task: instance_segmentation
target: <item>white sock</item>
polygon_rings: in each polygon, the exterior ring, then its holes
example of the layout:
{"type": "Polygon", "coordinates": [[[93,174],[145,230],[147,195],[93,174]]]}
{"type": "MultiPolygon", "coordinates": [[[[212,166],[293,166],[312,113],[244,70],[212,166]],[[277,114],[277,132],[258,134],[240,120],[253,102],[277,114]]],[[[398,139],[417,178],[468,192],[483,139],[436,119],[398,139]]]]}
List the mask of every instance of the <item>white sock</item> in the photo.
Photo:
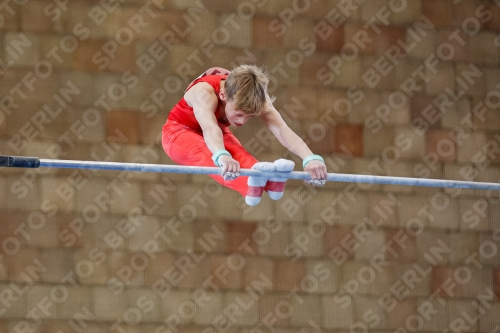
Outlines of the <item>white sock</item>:
{"type": "MultiPolygon", "coordinates": [[[[247,181],[248,187],[247,195],[245,197],[245,201],[248,205],[253,206],[257,205],[261,200],[262,193],[267,182],[267,177],[260,177],[250,176],[247,181]]],[[[253,165],[251,169],[267,172],[272,172],[276,170],[274,163],[268,162],[258,162],[253,165]]]]}
{"type": "MultiPolygon", "coordinates": [[[[267,192],[271,199],[276,200],[280,199],[283,196],[285,183],[287,179],[286,178],[272,177],[268,181],[266,188],[267,192]]],[[[284,159],[277,159],[274,163],[276,171],[281,172],[289,172],[293,170],[295,164],[293,161],[284,159]]]]}
{"type": "Polygon", "coordinates": [[[294,168],[295,162],[294,162],[290,160],[283,159],[279,159],[275,161],[274,161],[273,165],[274,164],[276,171],[285,172],[289,172],[293,170],[294,168]]]}

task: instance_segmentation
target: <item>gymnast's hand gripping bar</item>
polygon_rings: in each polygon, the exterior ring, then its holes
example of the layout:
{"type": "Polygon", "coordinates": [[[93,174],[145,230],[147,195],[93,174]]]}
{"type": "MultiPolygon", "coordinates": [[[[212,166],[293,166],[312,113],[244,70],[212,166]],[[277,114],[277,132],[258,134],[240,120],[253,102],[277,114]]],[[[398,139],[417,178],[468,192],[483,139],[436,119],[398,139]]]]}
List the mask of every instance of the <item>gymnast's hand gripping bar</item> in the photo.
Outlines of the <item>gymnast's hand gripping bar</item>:
{"type": "MultiPolygon", "coordinates": [[[[56,168],[84,169],[99,170],[114,170],[146,172],[217,175],[221,174],[221,169],[216,167],[206,167],[152,164],[88,161],[45,159],[40,159],[36,157],[12,156],[0,156],[0,167],[37,168],[41,167],[56,168]]],[[[418,178],[365,175],[328,173],[327,178],[328,181],[362,183],[396,185],[433,187],[444,188],[456,188],[486,190],[500,191],[500,183],[492,183],[450,180],[418,178]]],[[[244,176],[273,177],[278,177],[290,179],[294,179],[311,180],[309,173],[296,171],[288,172],[264,172],[256,170],[246,169],[241,169],[240,174],[244,176]]]]}

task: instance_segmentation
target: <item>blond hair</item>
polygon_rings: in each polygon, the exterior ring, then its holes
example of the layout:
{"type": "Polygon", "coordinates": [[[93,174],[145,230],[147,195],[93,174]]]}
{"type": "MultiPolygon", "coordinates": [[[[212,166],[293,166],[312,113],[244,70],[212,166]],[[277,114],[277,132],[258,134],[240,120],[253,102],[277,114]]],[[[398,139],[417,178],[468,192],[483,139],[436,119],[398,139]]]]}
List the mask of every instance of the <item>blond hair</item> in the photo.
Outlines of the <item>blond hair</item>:
{"type": "Polygon", "coordinates": [[[269,81],[267,75],[263,69],[253,65],[241,65],[241,66],[234,68],[226,78],[224,88],[227,98],[235,103],[235,109],[240,110],[247,114],[256,115],[262,111],[266,102],[267,88],[269,81]]]}

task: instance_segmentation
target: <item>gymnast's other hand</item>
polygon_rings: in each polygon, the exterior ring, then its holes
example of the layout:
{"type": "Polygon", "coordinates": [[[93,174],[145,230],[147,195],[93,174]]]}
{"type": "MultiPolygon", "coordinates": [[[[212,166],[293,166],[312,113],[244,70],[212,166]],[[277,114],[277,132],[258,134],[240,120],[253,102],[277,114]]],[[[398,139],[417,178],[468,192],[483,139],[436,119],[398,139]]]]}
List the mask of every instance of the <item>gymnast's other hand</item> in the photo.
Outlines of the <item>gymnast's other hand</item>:
{"type": "Polygon", "coordinates": [[[221,165],[222,169],[221,175],[226,181],[231,180],[233,180],[239,177],[240,173],[240,164],[238,161],[227,155],[224,155],[219,158],[219,164],[221,165]]]}
{"type": "Polygon", "coordinates": [[[305,182],[314,186],[322,186],[326,183],[327,175],[327,170],[326,165],[322,162],[318,160],[312,160],[305,165],[304,171],[308,172],[311,176],[311,180],[306,180],[305,182]]]}

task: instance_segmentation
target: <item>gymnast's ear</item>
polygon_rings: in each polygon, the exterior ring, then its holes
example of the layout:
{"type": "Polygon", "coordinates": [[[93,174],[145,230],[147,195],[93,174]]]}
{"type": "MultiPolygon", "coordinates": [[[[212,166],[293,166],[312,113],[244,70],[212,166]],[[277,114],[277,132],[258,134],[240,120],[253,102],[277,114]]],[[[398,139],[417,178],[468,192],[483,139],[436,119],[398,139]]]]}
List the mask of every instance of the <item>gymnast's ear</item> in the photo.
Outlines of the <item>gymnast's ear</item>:
{"type": "Polygon", "coordinates": [[[221,90],[220,88],[219,97],[221,101],[225,101],[226,103],[227,99],[227,96],[224,89],[222,88],[221,90]]]}

